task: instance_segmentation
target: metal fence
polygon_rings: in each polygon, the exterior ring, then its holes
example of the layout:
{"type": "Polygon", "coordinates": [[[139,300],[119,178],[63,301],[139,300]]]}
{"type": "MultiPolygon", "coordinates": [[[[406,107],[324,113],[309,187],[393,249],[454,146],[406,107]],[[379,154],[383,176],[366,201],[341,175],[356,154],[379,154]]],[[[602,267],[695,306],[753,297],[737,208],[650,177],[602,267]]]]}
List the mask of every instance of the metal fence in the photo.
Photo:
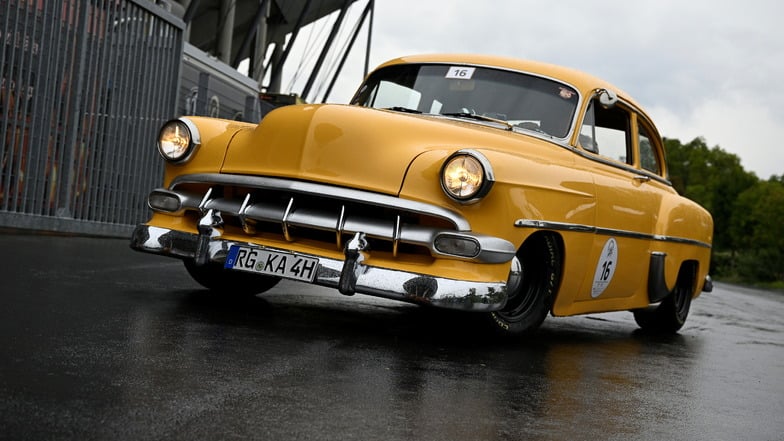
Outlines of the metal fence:
{"type": "Polygon", "coordinates": [[[154,146],[157,131],[163,122],[175,116],[184,24],[151,1],[143,0],[3,0],[0,5],[0,138],[2,142],[0,170],[0,227],[5,227],[117,236],[128,234],[132,225],[149,216],[145,201],[149,190],[160,183],[162,171],[154,146]]]}

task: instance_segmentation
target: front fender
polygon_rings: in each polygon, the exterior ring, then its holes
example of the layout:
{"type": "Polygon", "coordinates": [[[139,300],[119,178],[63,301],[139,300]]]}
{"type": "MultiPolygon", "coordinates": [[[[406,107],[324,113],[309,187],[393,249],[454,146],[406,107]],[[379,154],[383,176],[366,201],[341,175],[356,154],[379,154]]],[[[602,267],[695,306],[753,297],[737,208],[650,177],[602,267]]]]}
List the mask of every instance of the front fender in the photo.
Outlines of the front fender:
{"type": "Polygon", "coordinates": [[[164,187],[168,186],[176,176],[185,174],[214,173],[219,171],[225,158],[228,147],[237,133],[241,131],[252,131],[256,124],[244,123],[235,121],[203,117],[188,116],[183,118],[190,120],[198,131],[201,142],[194,154],[189,161],[181,164],[174,164],[167,162],[164,171],[164,187]]]}
{"type": "MultiPolygon", "coordinates": [[[[481,152],[492,165],[496,181],[488,196],[473,204],[461,204],[450,199],[444,194],[439,183],[439,172],[444,161],[454,150],[448,149],[428,151],[417,157],[410,166],[400,193],[401,197],[433,203],[458,212],[469,221],[472,231],[505,239],[514,244],[518,250],[528,237],[541,229],[515,226],[517,220],[531,220],[594,226],[596,205],[593,182],[590,174],[573,166],[573,153],[552,143],[542,148],[536,145],[527,146],[538,153],[524,156],[490,149],[473,149],[481,152]]],[[[571,304],[578,293],[587,267],[581,256],[590,255],[594,235],[570,231],[558,231],[564,245],[564,274],[570,275],[562,281],[556,300],[556,307],[571,304]]]]}

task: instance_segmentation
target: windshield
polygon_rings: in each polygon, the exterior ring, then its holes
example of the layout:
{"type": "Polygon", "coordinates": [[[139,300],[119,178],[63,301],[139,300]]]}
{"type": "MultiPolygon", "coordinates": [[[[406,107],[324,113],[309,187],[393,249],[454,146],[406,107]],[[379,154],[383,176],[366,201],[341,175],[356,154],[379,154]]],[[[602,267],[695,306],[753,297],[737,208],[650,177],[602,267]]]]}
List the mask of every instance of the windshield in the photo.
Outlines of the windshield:
{"type": "Polygon", "coordinates": [[[568,135],[578,100],[578,93],[571,87],[553,80],[520,73],[481,67],[446,65],[396,65],[381,69],[373,73],[362,86],[351,103],[356,105],[407,112],[470,118],[483,121],[496,121],[514,127],[545,133],[562,139],[568,135]]]}

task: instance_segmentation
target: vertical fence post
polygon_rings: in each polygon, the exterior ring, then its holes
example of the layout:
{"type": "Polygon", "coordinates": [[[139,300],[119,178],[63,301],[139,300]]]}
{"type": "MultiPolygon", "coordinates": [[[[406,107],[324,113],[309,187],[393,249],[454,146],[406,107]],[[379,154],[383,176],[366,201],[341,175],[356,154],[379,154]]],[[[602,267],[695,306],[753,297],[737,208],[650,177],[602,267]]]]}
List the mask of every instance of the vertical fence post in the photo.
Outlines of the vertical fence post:
{"type": "Polygon", "coordinates": [[[82,122],[83,104],[83,92],[87,62],[87,58],[89,23],[89,12],[92,2],[79,2],[78,19],[73,28],[79,29],[76,33],[75,51],[77,55],[77,60],[71,71],[71,79],[76,82],[70,90],[67,126],[69,130],[66,137],[62,166],[63,175],[60,181],[60,204],[57,208],[56,216],[67,218],[72,217],[72,200],[76,171],[75,166],[76,156],[75,152],[77,148],[82,122]]]}
{"type": "Polygon", "coordinates": [[[175,115],[185,24],[150,0],[0,0],[0,111],[0,228],[4,227],[116,236],[129,235],[134,224],[144,220],[148,213],[144,200],[149,189],[159,184],[161,165],[154,148],[147,148],[146,142],[152,143],[158,126],[175,115]]]}

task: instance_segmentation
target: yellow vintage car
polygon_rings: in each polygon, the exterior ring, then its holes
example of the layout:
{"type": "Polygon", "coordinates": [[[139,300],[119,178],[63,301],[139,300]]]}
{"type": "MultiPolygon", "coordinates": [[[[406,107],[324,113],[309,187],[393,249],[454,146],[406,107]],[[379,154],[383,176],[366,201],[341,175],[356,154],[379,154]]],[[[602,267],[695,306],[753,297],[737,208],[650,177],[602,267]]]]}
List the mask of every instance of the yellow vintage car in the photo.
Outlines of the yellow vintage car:
{"type": "Polygon", "coordinates": [[[226,294],[257,294],[269,289],[282,278],[331,287],[346,295],[363,294],[483,314],[491,326],[508,335],[534,331],[546,317],[629,310],[643,329],[672,333],[683,326],[693,298],[712,287],[708,273],[713,225],[709,212],[677,194],[669,181],[662,140],[650,118],[630,96],[608,83],[578,71],[541,63],[478,55],[431,55],[403,57],[383,64],[368,76],[348,105],[294,105],[275,109],[258,124],[185,116],[163,125],[157,146],[166,163],[163,186],[149,193],[150,221],[135,228],[131,245],[134,249],[182,259],[189,274],[206,288],[226,294]]]}

